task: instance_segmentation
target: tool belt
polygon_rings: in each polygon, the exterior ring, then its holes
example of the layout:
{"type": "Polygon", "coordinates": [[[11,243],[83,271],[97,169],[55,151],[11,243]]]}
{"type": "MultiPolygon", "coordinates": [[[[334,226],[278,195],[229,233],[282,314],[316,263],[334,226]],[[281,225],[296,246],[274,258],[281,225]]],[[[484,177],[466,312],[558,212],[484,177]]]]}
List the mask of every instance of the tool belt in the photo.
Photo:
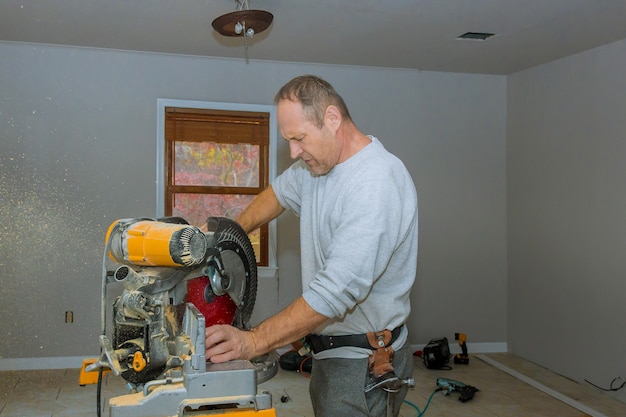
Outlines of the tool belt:
{"type": "Polygon", "coordinates": [[[388,342],[384,344],[384,347],[391,344],[397,339],[401,332],[403,325],[396,327],[393,331],[385,330],[382,332],[372,332],[363,334],[331,336],[327,335],[315,335],[311,334],[305,337],[305,342],[315,354],[330,349],[349,346],[369,349],[380,348],[376,334],[385,332],[389,332],[390,338],[388,342]],[[374,338],[375,346],[371,345],[368,335],[374,338]]]}
{"type": "Polygon", "coordinates": [[[392,363],[394,355],[394,351],[391,345],[400,335],[403,325],[402,325],[391,331],[386,329],[382,331],[356,335],[327,336],[323,335],[309,335],[305,338],[305,342],[314,353],[318,353],[325,350],[339,347],[350,346],[372,349],[368,359],[368,366],[371,378],[369,383],[364,388],[365,392],[369,392],[376,388],[382,388],[388,390],[398,390],[402,383],[395,373],[392,363]]]}

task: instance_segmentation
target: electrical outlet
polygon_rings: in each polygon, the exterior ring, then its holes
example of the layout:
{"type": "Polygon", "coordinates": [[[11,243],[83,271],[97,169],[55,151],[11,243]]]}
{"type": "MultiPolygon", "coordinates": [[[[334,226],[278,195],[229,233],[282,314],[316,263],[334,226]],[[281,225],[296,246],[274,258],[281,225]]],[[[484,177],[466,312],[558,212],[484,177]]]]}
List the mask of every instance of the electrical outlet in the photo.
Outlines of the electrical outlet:
{"type": "Polygon", "coordinates": [[[73,323],[73,311],[66,311],[65,314],[65,322],[68,323],[73,323]]]}

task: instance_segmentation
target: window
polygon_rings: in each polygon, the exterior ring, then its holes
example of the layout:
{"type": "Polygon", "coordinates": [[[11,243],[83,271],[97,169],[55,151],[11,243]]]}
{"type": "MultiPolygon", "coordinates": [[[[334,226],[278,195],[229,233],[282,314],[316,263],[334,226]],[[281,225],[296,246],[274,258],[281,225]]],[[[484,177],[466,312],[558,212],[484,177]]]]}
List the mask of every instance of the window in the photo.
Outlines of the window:
{"type": "MultiPolygon", "coordinates": [[[[270,167],[273,126],[274,112],[273,106],[258,106],[228,105],[221,103],[211,103],[159,100],[159,158],[157,172],[161,180],[157,194],[157,211],[159,215],[184,217],[190,224],[198,225],[203,224],[209,216],[224,216],[235,219],[255,196],[268,186],[273,177],[270,167]]],[[[272,266],[274,257],[270,250],[270,227],[266,225],[250,234],[259,266],[272,266]]]]}

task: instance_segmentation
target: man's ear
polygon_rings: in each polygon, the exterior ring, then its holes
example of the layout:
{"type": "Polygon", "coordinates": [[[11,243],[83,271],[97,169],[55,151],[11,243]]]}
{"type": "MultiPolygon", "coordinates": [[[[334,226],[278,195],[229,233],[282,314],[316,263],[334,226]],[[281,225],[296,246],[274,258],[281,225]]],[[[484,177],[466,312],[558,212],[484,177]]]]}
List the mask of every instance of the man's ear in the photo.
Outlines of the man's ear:
{"type": "Polygon", "coordinates": [[[338,130],[342,120],[341,114],[337,107],[333,105],[329,105],[326,109],[324,116],[324,123],[331,131],[335,132],[338,130]]]}

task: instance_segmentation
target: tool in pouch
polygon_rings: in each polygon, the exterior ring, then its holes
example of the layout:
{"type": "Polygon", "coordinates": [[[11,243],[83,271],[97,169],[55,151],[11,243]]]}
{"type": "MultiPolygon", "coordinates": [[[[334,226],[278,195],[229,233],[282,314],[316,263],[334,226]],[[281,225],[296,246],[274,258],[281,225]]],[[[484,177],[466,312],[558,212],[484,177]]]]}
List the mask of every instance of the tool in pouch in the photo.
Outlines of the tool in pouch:
{"type": "Polygon", "coordinates": [[[370,355],[368,364],[371,378],[371,382],[364,387],[365,392],[369,392],[376,388],[382,388],[387,391],[397,391],[404,385],[411,387],[415,386],[414,378],[410,377],[405,379],[400,379],[395,373],[392,363],[394,355],[394,350],[390,345],[392,338],[392,332],[386,329],[378,332],[370,332],[366,334],[368,342],[372,348],[372,354],[370,355]]]}

